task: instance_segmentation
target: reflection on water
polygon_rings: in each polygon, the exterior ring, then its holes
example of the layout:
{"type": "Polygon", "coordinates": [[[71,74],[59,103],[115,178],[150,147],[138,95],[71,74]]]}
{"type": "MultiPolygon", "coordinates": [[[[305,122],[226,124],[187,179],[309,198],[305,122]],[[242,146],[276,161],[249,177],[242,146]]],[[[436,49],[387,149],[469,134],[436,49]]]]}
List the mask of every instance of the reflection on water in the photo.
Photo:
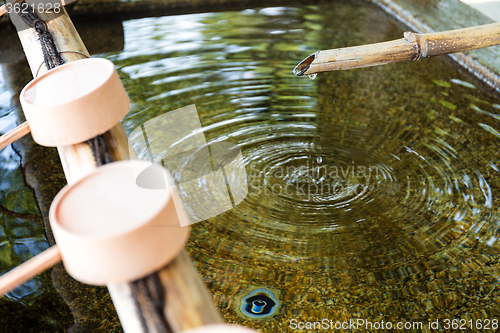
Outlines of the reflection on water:
{"type": "Polygon", "coordinates": [[[291,74],[298,61],[317,50],[400,38],[404,29],[393,24],[375,8],[337,3],[316,6],[251,9],[242,11],[140,19],[125,22],[125,51],[104,55],[116,64],[133,106],[124,124],[128,132],[163,113],[193,104],[197,107],[207,143],[228,141],[241,147],[249,188],[249,196],[232,210],[194,225],[188,248],[227,320],[273,332],[291,331],[290,320],[306,321],[364,319],[374,321],[423,321],[449,318],[492,319],[499,316],[498,212],[500,189],[498,146],[500,138],[500,106],[452,66],[438,59],[323,74],[312,80],[291,74]],[[275,314],[261,319],[247,316],[240,311],[242,299],[256,289],[272,290],[280,304],[275,314]]]}
{"type": "MultiPolygon", "coordinates": [[[[21,162],[21,156],[11,145],[0,151],[0,175],[1,179],[0,186],[0,270],[5,271],[39,253],[47,248],[48,244],[44,236],[43,223],[32,191],[25,184],[23,170],[20,166],[21,162]]],[[[0,108],[1,112],[0,119],[0,133],[5,133],[16,126],[16,115],[10,107],[11,101],[11,94],[5,83],[3,71],[0,71],[0,108]]],[[[6,298],[25,304],[31,303],[35,297],[41,294],[41,279],[37,277],[9,293],[6,298]]]]}
{"type": "Polygon", "coordinates": [[[283,7],[239,12],[145,19],[127,22],[125,26],[127,41],[125,51],[110,57],[121,71],[127,90],[132,93],[133,109],[125,123],[129,129],[162,113],[190,104],[196,104],[209,143],[224,140],[237,144],[242,150],[249,183],[249,196],[233,210],[194,226],[189,251],[210,287],[227,320],[246,324],[269,332],[288,331],[291,318],[301,321],[356,318],[391,321],[426,321],[439,318],[492,319],[499,313],[496,291],[499,276],[497,253],[498,188],[500,179],[498,175],[499,105],[479,90],[454,68],[438,59],[320,75],[315,81],[293,77],[291,71],[298,61],[317,50],[400,38],[402,29],[386,21],[384,15],[370,8],[341,4],[331,4],[302,8],[283,7]],[[253,286],[264,286],[281,291],[280,309],[273,317],[259,320],[240,314],[241,300],[253,286]]]}

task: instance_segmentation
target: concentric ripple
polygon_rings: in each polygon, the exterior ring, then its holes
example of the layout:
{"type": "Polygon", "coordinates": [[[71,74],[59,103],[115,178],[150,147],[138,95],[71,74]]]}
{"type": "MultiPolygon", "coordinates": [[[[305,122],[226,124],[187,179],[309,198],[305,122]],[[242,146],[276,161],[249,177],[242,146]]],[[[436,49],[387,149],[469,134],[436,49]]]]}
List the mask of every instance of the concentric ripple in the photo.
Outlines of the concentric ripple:
{"type": "MultiPolygon", "coordinates": [[[[249,188],[248,198],[228,212],[193,226],[189,250],[228,320],[260,328],[266,332],[286,332],[291,318],[336,320],[352,318],[425,321],[438,318],[491,318],[500,314],[499,301],[494,291],[498,289],[498,229],[500,106],[449,64],[437,59],[319,75],[315,80],[293,76],[291,71],[300,59],[317,50],[400,38],[403,30],[372,6],[332,3],[306,7],[281,7],[136,20],[125,22],[126,48],[122,53],[107,55],[117,65],[134,106],[125,123],[129,132],[154,117],[187,105],[196,104],[207,142],[229,141],[241,147],[249,188]],[[248,286],[268,286],[281,291],[281,310],[270,320],[260,322],[239,316],[238,294],[248,286]]],[[[137,156],[147,156],[147,152],[139,151],[137,156]]]]}

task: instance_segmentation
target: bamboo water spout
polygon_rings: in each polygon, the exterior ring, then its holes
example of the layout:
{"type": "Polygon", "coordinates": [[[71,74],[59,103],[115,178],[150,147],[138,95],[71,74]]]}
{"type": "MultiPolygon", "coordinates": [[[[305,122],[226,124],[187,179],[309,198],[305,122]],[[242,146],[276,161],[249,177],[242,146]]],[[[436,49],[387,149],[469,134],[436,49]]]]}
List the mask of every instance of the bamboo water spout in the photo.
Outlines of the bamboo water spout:
{"type": "Polygon", "coordinates": [[[404,38],[392,41],[345,48],[317,51],[306,58],[294,68],[293,73],[298,76],[303,75],[312,75],[322,72],[367,67],[403,61],[413,61],[429,57],[467,51],[496,45],[500,44],[500,23],[495,23],[480,26],[434,33],[420,34],[412,32],[404,32],[404,38]]]}

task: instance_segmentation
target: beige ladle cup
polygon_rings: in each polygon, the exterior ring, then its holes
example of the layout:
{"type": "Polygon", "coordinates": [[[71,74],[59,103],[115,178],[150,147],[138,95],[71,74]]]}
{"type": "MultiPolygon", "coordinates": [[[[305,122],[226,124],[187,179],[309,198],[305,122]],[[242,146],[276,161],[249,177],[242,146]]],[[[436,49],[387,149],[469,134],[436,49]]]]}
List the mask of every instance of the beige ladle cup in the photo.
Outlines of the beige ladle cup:
{"type": "Polygon", "coordinates": [[[189,228],[180,226],[188,224],[188,218],[180,200],[172,186],[173,182],[168,172],[160,165],[138,160],[131,160],[111,163],[98,168],[90,174],[76,182],[63,188],[54,199],[49,212],[50,221],[57,245],[47,250],[0,277],[0,296],[55,264],[62,258],[65,268],[72,277],[87,284],[100,285],[132,281],[143,277],[162,268],[175,258],[184,246],[188,238],[189,228]]]}
{"type": "Polygon", "coordinates": [[[26,85],[20,95],[20,101],[27,121],[0,137],[0,150],[32,131],[33,140],[41,145],[51,147],[77,144],[88,140],[109,130],[124,118],[130,107],[129,99],[112,62],[106,59],[96,58],[89,58],[68,63],[55,68],[39,76],[26,85]]]}

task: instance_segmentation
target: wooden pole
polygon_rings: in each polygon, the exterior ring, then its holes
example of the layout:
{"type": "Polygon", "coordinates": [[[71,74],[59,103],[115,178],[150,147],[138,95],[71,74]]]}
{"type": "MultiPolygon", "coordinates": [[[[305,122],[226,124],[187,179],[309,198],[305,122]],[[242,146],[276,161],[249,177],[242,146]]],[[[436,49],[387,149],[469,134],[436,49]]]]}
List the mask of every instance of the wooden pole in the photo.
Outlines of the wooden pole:
{"type": "Polygon", "coordinates": [[[295,75],[310,75],[322,72],[367,67],[402,61],[418,60],[429,57],[467,51],[496,45],[500,44],[500,22],[474,27],[427,34],[419,34],[411,32],[405,32],[402,39],[387,42],[351,47],[320,51],[311,55],[298,64],[293,71],[295,75]]]}
{"type": "MultiPolygon", "coordinates": [[[[166,267],[158,273],[166,294],[166,304],[163,314],[175,332],[213,323],[222,323],[223,319],[213,303],[212,298],[184,249],[183,252],[166,267]]],[[[67,62],[82,59],[89,56],[87,50],[65,10],[61,14],[39,13],[40,18],[46,21],[58,49],[67,62]]],[[[86,142],[77,145],[57,147],[68,183],[73,183],[96,168],[96,163],[90,147],[86,142]]],[[[139,311],[136,300],[132,297],[130,285],[126,283],[107,286],[112,298],[125,331],[137,333],[143,332],[138,315],[139,311]]],[[[11,20],[16,27],[34,77],[47,71],[43,61],[43,56],[36,32],[27,26],[21,18],[15,13],[10,13],[11,20]]],[[[115,161],[129,158],[127,137],[121,124],[119,124],[103,135],[111,157],[115,161]]],[[[152,317],[146,310],[142,310],[142,315],[147,319],[152,317]]],[[[147,320],[149,331],[153,332],[152,324],[147,320]]]]}

